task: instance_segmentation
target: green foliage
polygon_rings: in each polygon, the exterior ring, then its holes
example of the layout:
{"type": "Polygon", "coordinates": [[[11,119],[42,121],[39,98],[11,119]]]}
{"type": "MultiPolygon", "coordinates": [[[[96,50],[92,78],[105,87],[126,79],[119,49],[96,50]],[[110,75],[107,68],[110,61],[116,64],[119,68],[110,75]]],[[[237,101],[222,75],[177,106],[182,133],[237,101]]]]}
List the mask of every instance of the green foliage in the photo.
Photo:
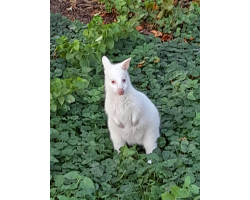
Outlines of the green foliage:
{"type": "MultiPolygon", "coordinates": [[[[195,195],[199,194],[199,187],[193,184],[190,185],[191,181],[190,177],[188,175],[185,179],[185,180],[184,184],[182,188],[179,188],[179,187],[175,185],[176,186],[171,187],[171,192],[169,192],[161,194],[162,200],[168,200],[183,199],[194,196],[195,195]]],[[[195,197],[195,199],[199,199],[199,195],[195,197]]]]}
{"type": "Polygon", "coordinates": [[[111,13],[112,8],[116,8],[118,14],[128,16],[129,21],[133,22],[137,21],[142,22],[152,23],[158,25],[158,31],[169,34],[172,33],[175,38],[178,37],[184,39],[188,39],[190,43],[200,43],[200,10],[199,6],[197,2],[190,2],[190,8],[182,8],[179,2],[176,6],[173,4],[173,0],[156,1],[152,0],[146,0],[143,2],[140,0],[135,1],[127,0],[102,0],[99,2],[104,2],[106,11],[111,13]]]}
{"type": "Polygon", "coordinates": [[[96,16],[85,28],[81,29],[72,21],[59,31],[56,27],[66,19],[56,15],[56,23],[51,23],[51,48],[55,49],[57,41],[56,55],[51,51],[50,69],[51,85],[50,154],[50,198],[55,200],[106,199],[141,199],[184,198],[188,199],[199,195],[200,177],[200,84],[200,69],[199,46],[194,42],[187,45],[180,36],[173,41],[163,43],[152,35],[146,36],[140,35],[131,28],[137,24],[130,25],[130,21],[126,21],[126,17],[120,16],[118,23],[103,25],[100,16],[96,16]],[[143,148],[135,145],[133,147],[123,146],[120,155],[114,150],[109,135],[106,116],[104,112],[104,80],[103,69],[100,59],[105,53],[112,62],[120,62],[129,57],[132,58],[129,70],[131,81],[135,88],[145,93],[156,104],[161,116],[161,136],[158,141],[158,147],[151,155],[146,155],[143,148]],[[75,25],[74,30],[82,30],[80,35],[69,28],[75,25]],[[53,35],[57,31],[64,34],[58,34],[56,39],[53,35]],[[153,160],[151,166],[147,163],[149,159],[153,160]]]}

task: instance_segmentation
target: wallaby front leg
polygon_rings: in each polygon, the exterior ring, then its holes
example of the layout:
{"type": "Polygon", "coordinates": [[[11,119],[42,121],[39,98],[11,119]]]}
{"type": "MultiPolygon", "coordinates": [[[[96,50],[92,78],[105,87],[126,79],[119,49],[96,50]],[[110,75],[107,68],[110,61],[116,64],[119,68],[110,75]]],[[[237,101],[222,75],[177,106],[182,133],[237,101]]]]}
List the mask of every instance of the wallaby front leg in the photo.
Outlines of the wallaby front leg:
{"type": "Polygon", "coordinates": [[[136,126],[139,122],[139,117],[136,111],[134,111],[133,113],[132,111],[131,121],[133,126],[136,126]]]}
{"type": "Polygon", "coordinates": [[[124,128],[124,125],[115,117],[113,117],[113,119],[116,125],[121,128],[124,128]]]}

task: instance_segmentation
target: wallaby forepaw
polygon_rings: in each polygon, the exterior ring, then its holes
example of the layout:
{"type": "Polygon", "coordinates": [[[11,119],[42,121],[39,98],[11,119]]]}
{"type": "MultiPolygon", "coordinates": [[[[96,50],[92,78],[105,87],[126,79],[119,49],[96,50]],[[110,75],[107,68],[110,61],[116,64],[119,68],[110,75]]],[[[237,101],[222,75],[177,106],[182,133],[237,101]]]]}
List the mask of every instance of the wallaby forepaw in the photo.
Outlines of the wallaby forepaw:
{"type": "Polygon", "coordinates": [[[120,122],[121,123],[117,124],[118,127],[123,128],[124,128],[124,125],[120,122]]]}
{"type": "Polygon", "coordinates": [[[136,120],[132,120],[132,125],[134,126],[138,125],[139,121],[139,119],[134,119],[136,120]]]}

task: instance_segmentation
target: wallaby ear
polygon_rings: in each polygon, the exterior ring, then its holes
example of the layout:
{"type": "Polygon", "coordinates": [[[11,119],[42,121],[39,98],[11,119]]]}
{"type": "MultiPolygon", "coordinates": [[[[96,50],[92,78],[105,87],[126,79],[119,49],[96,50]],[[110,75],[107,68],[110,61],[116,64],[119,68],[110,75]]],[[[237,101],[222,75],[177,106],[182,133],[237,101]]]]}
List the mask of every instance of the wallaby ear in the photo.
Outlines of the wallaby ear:
{"type": "Polygon", "coordinates": [[[103,56],[102,58],[102,62],[105,70],[106,69],[109,68],[111,64],[110,60],[105,56],[103,56]]]}
{"type": "Polygon", "coordinates": [[[127,59],[121,63],[122,69],[127,70],[129,67],[129,65],[131,58],[129,58],[127,59]]]}

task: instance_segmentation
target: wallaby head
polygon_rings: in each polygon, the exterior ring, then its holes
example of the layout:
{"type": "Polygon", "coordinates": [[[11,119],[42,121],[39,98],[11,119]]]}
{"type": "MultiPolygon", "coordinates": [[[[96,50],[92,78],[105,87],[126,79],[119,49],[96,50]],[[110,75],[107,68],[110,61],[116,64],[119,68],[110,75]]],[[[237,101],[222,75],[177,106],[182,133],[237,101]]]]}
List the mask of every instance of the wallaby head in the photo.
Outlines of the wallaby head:
{"type": "Polygon", "coordinates": [[[104,67],[105,79],[105,84],[106,90],[112,91],[114,93],[119,95],[123,95],[130,86],[131,83],[130,82],[129,76],[127,71],[129,67],[129,65],[131,58],[129,58],[122,62],[117,64],[112,64],[106,56],[103,56],[102,58],[102,62],[104,67]]]}

